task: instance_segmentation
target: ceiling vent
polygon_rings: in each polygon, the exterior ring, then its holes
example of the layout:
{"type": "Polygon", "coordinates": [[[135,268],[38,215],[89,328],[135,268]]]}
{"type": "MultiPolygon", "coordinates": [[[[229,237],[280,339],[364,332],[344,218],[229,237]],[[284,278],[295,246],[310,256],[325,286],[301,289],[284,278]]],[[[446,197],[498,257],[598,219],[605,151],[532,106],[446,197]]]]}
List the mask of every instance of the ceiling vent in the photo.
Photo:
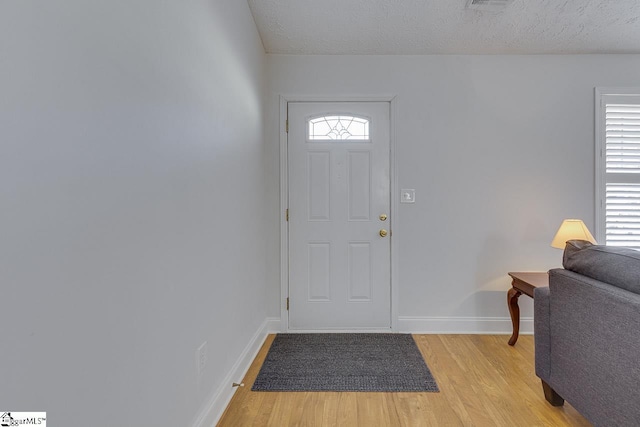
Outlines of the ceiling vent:
{"type": "Polygon", "coordinates": [[[513,0],[468,0],[467,4],[467,8],[470,9],[485,11],[499,11],[503,10],[513,2],[513,0]]]}

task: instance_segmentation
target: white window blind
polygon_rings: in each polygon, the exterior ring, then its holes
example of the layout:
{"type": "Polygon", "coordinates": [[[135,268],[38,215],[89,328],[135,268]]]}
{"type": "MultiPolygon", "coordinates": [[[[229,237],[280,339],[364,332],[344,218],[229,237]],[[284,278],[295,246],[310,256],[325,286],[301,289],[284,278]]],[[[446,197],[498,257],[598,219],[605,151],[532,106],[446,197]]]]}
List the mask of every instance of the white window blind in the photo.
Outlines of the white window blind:
{"type": "Polygon", "coordinates": [[[597,110],[600,122],[599,149],[599,172],[601,184],[600,209],[600,218],[598,222],[604,222],[599,238],[600,243],[612,246],[622,246],[640,248],[640,94],[624,94],[614,93],[600,95],[600,106],[597,110]]]}

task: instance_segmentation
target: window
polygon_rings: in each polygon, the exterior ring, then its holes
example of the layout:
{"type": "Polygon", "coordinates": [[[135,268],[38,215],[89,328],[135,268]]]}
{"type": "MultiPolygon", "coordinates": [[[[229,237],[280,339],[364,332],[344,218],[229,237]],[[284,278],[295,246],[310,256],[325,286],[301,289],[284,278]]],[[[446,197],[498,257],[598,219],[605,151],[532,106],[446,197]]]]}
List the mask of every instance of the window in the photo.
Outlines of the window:
{"type": "Polygon", "coordinates": [[[369,122],[368,118],[340,115],[328,115],[308,119],[308,140],[348,140],[369,141],[369,122]]]}
{"type": "Polygon", "coordinates": [[[596,93],[596,229],[597,240],[602,244],[640,248],[640,89],[605,89],[597,88],[596,93]]]}

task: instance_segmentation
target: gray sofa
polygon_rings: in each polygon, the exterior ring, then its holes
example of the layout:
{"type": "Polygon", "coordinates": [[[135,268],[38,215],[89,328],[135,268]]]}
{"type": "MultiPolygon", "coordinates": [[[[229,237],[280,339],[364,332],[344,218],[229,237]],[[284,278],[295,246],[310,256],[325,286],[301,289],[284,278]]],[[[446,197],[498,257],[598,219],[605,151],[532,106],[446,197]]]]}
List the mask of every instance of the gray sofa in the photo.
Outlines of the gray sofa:
{"type": "Polygon", "coordinates": [[[537,376],[541,378],[546,399],[554,406],[561,406],[565,399],[592,423],[596,426],[640,426],[640,250],[592,245],[583,241],[568,241],[564,254],[563,263],[564,269],[549,270],[549,288],[535,288],[534,300],[535,367],[537,376]]]}

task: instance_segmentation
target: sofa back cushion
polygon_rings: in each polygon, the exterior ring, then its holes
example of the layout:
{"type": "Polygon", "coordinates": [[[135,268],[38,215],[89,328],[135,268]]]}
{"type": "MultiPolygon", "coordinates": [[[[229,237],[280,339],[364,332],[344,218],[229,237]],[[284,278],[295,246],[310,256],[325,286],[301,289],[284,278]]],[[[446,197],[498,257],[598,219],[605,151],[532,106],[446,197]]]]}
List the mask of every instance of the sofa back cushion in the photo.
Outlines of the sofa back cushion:
{"type": "Polygon", "coordinates": [[[563,268],[635,293],[640,295],[640,251],[628,248],[593,245],[588,242],[579,240],[572,240],[567,242],[564,253],[563,260],[563,268]]]}

